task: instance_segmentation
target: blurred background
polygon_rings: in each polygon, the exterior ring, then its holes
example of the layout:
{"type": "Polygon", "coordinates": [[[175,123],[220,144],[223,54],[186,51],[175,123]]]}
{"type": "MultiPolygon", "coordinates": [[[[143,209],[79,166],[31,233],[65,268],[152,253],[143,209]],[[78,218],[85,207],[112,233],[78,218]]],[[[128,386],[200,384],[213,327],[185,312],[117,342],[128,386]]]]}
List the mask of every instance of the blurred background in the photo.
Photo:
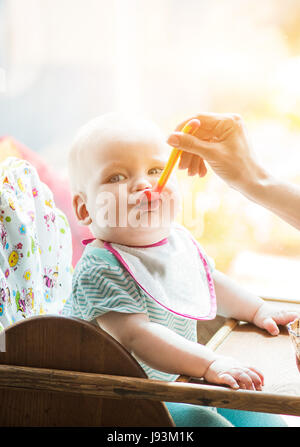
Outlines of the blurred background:
{"type": "MultiPolygon", "coordinates": [[[[111,111],[124,111],[140,113],[157,122],[167,135],[180,121],[197,112],[233,112],[241,114],[246,122],[255,152],[269,170],[283,179],[300,184],[300,1],[293,0],[179,0],[0,0],[0,67],[5,88],[0,88],[0,136],[10,135],[43,158],[62,177],[66,177],[66,157],[71,140],[78,127],[95,116],[111,111]]],[[[209,171],[204,179],[188,177],[183,170],[179,175],[184,201],[183,211],[177,220],[192,232],[216,263],[216,267],[262,295],[284,297],[292,300],[299,297],[300,233],[264,209],[252,203],[228,187],[209,171]]]]}

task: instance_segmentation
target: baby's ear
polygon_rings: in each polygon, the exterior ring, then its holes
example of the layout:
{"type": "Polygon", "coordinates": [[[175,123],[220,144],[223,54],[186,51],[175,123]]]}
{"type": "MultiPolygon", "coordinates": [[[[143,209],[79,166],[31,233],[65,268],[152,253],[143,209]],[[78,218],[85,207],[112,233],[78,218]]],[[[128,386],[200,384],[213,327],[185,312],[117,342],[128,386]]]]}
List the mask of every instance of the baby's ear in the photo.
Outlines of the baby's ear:
{"type": "Polygon", "coordinates": [[[78,193],[73,196],[73,208],[76,216],[80,225],[89,225],[93,222],[90,216],[86,207],[86,203],[84,198],[81,193],[78,193]]]}

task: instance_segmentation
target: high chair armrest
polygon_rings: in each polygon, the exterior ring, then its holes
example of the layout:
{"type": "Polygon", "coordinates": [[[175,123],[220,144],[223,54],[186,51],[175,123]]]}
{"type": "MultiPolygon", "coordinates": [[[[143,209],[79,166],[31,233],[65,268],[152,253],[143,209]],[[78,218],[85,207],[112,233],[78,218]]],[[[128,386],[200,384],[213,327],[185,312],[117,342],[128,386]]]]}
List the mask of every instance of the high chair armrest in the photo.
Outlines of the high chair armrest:
{"type": "Polygon", "coordinates": [[[8,387],[12,389],[21,389],[57,392],[64,394],[77,394],[89,396],[117,399],[131,398],[136,399],[149,399],[155,401],[182,402],[191,404],[227,408],[233,408],[266,412],[281,413],[300,415],[300,396],[287,396],[268,393],[244,390],[235,391],[230,388],[193,383],[174,383],[135,377],[120,376],[105,374],[85,373],[81,372],[25,367],[10,365],[0,365],[0,387],[8,387]]]}

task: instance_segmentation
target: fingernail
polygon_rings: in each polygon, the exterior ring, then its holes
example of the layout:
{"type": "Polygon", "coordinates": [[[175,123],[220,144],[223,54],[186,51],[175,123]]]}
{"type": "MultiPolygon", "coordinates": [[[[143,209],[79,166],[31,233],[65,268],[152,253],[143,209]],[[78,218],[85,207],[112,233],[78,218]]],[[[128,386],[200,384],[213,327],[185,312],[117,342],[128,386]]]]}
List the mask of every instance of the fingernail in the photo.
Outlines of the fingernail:
{"type": "Polygon", "coordinates": [[[168,138],[167,143],[172,146],[177,147],[180,145],[180,141],[178,137],[176,135],[172,135],[168,138]]]}

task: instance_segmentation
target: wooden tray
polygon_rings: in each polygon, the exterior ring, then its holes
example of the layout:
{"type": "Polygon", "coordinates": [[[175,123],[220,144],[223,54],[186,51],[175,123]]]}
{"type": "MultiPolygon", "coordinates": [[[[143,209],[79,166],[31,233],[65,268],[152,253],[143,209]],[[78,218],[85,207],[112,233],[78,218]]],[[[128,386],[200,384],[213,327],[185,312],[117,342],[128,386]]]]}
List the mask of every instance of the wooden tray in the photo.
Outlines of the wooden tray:
{"type": "MultiPolygon", "coordinates": [[[[276,413],[300,415],[300,374],[296,365],[295,352],[286,327],[280,327],[280,335],[271,337],[267,332],[256,327],[251,324],[228,319],[207,344],[212,349],[219,354],[234,357],[246,365],[256,367],[264,374],[264,386],[262,391],[248,391],[240,390],[234,391],[240,398],[231,404],[227,403],[225,407],[257,411],[267,411],[276,413]]],[[[272,305],[291,310],[300,311],[300,302],[290,302],[278,300],[270,300],[272,305]]],[[[189,382],[200,383],[195,378],[189,382]]]]}

